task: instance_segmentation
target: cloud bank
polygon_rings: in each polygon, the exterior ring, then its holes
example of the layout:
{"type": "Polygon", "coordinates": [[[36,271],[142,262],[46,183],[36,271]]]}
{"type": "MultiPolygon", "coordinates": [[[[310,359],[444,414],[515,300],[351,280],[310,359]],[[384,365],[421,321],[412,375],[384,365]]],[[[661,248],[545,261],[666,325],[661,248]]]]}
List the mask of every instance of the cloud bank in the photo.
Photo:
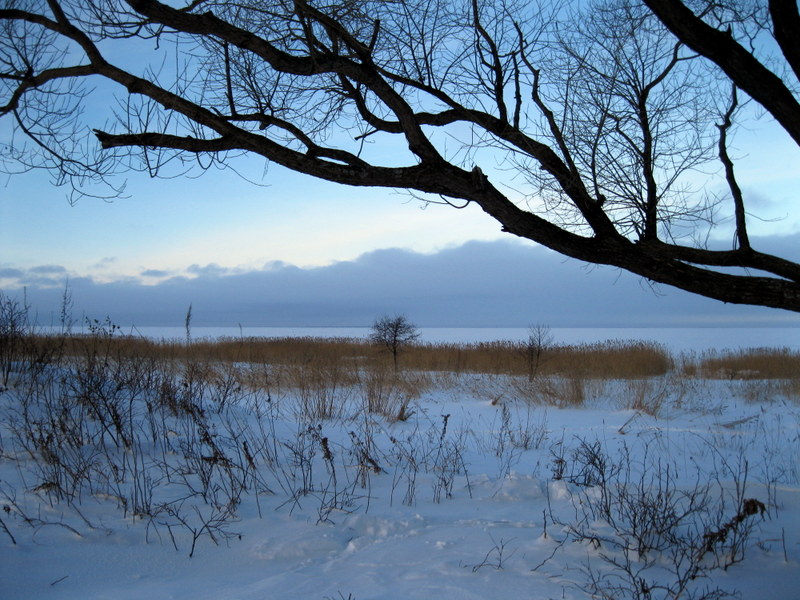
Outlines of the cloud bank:
{"type": "MultiPolygon", "coordinates": [[[[404,313],[420,327],[525,327],[535,322],[555,327],[798,326],[800,318],[793,313],[763,308],[723,304],[662,286],[651,287],[633,275],[610,268],[590,267],[542,248],[513,240],[487,242],[471,242],[433,254],[423,254],[397,249],[377,250],[353,260],[315,268],[301,268],[281,262],[269,263],[259,270],[243,272],[210,264],[189,266],[186,276],[174,277],[149,286],[138,280],[98,283],[89,278],[70,278],[75,318],[109,319],[123,326],[181,326],[191,303],[194,326],[365,326],[382,314],[404,313]]],[[[57,324],[64,281],[57,287],[49,287],[66,271],[56,265],[49,265],[25,276],[28,296],[41,325],[57,324]]],[[[797,247],[797,237],[772,242],[787,247],[797,247]]],[[[145,278],[165,274],[151,269],[142,273],[145,278]]],[[[9,268],[6,275],[21,275],[9,268]]]]}

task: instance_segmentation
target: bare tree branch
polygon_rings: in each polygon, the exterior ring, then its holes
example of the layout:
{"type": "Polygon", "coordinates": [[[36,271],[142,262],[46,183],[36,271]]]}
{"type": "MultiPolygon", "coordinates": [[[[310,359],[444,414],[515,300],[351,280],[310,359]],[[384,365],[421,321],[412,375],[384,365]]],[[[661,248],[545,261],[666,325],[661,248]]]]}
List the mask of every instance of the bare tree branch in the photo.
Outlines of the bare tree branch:
{"type": "MultiPolygon", "coordinates": [[[[475,203],[505,231],[580,260],[628,270],[648,279],[726,302],[747,303],[800,311],[800,266],[793,260],[756,251],[746,229],[747,207],[727,148],[743,117],[731,86],[755,98],[800,144],[800,105],[793,90],[775,72],[798,73],[800,44],[793,33],[800,18],[792,1],[766,0],[755,11],[736,13],[736,31],[726,32],[717,5],[699,3],[698,15],[676,0],[644,0],[649,10],[635,0],[570,6],[531,0],[397,0],[316,0],[191,1],[179,7],[155,0],[18,0],[0,9],[0,113],[14,129],[1,167],[16,163],[52,169],[59,183],[106,179],[115,169],[139,168],[158,176],[171,161],[207,168],[241,153],[255,154],[300,173],[343,184],[403,189],[415,196],[429,194],[455,206],[475,203]],[[771,71],[760,58],[748,29],[773,32],[782,53],[783,71],[771,71]],[[719,250],[696,243],[718,221],[735,221],[736,249],[719,250]],[[703,186],[718,185],[725,177],[734,205],[716,205],[703,186]],[[116,93],[116,107],[104,115],[96,106],[111,106],[110,93],[116,93]],[[394,141],[390,160],[380,153],[388,139],[394,141]],[[708,178],[706,184],[692,185],[699,175],[708,178]],[[92,111],[81,110],[94,97],[92,111]]],[[[717,239],[731,236],[724,226],[717,239]]]]}
{"type": "Polygon", "coordinates": [[[727,112],[725,113],[723,123],[718,126],[720,131],[719,144],[719,153],[720,159],[725,169],[725,174],[735,207],[736,235],[739,247],[746,250],[751,250],[749,238],[747,231],[745,205],[742,192],[736,179],[734,165],[727,151],[727,135],[732,123],[732,117],[738,105],[738,101],[735,84],[731,91],[731,101],[727,112]]]}
{"type": "MultiPolygon", "coordinates": [[[[743,47],[727,32],[718,30],[706,23],[678,0],[642,0],[653,12],[678,38],[695,51],[711,60],[721,68],[737,87],[743,90],[766,109],[792,137],[800,145],[800,105],[791,91],[780,78],[743,47]]],[[[798,44],[795,29],[789,38],[784,38],[787,46],[795,48],[796,55],[798,44]]],[[[788,6],[793,0],[772,3],[777,6],[788,6]]],[[[776,34],[781,26],[776,24],[776,34]]],[[[787,15],[792,11],[786,10],[787,15]]],[[[795,2],[795,15],[797,10],[795,2]]]]}

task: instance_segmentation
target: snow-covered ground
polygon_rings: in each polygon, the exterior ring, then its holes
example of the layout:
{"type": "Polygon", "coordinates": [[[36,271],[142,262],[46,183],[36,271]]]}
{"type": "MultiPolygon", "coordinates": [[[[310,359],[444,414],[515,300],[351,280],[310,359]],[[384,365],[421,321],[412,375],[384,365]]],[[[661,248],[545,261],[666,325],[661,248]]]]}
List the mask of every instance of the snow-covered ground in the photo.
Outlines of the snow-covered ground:
{"type": "Polygon", "coordinates": [[[153,407],[142,390],[126,416],[140,437],[126,444],[115,424],[63,411],[74,404],[48,387],[46,401],[22,397],[25,385],[1,392],[0,469],[0,598],[214,598],[422,599],[553,598],[712,598],[717,588],[747,598],[800,598],[800,405],[770,392],[753,399],[753,382],[662,380],[639,388],[626,381],[586,387],[583,406],[559,408],[522,402],[498,378],[464,376],[443,379],[412,402],[407,421],[361,412],[359,391],[338,390],[336,417],[323,419],[297,407],[321,399],[283,393],[269,397],[236,389],[221,403],[208,396],[203,406],[153,407]],[[629,396],[642,389],[663,401],[656,417],[630,408],[629,396]],[[84,436],[71,444],[47,438],[64,422],[63,434],[84,436]],[[97,476],[65,475],[64,464],[96,471],[97,476]],[[65,457],[48,456],[56,444],[65,457]]]}

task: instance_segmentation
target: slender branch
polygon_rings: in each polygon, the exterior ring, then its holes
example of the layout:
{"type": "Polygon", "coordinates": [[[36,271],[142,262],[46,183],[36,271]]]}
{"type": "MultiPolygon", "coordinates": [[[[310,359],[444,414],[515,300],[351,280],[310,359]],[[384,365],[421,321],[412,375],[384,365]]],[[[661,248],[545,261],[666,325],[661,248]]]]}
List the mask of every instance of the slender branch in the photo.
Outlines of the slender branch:
{"type": "Polygon", "coordinates": [[[226,93],[231,117],[235,117],[237,114],[234,98],[231,71],[231,61],[229,43],[223,42],[225,81],[226,93]]]}
{"type": "MultiPolygon", "coordinates": [[[[492,72],[493,78],[491,89],[494,100],[498,109],[498,116],[501,121],[508,122],[508,113],[504,98],[504,74],[497,45],[494,40],[481,24],[477,0],[472,0],[473,21],[473,25],[480,39],[483,39],[489,48],[491,62],[485,62],[492,72]]],[[[480,41],[476,39],[476,48],[481,55],[483,54],[480,41]]]]}
{"type": "Polygon", "coordinates": [[[656,239],[658,235],[658,206],[660,198],[658,187],[655,177],[654,146],[653,132],[651,128],[648,102],[650,94],[668,75],[679,62],[680,43],[675,43],[671,60],[657,76],[644,87],[639,95],[637,107],[639,124],[642,135],[642,167],[645,184],[646,199],[645,204],[645,223],[643,235],[645,239],[656,239]]]}
{"type": "Polygon", "coordinates": [[[512,126],[516,129],[520,129],[520,121],[523,102],[523,99],[520,80],[521,76],[517,55],[512,55],[513,63],[514,91],[514,110],[512,126]]]}
{"type": "Polygon", "coordinates": [[[72,79],[97,74],[97,70],[91,65],[79,65],[75,66],[47,69],[37,74],[32,73],[18,78],[21,82],[14,91],[6,104],[0,107],[0,116],[10,113],[19,108],[19,103],[24,94],[59,79],[72,79]]]}
{"type": "Polygon", "coordinates": [[[531,87],[531,98],[540,111],[545,117],[549,128],[568,167],[572,177],[577,177],[577,169],[561,129],[557,122],[554,114],[544,102],[540,95],[540,70],[534,67],[524,50],[524,34],[519,24],[515,22],[514,25],[518,35],[520,54],[521,58],[533,77],[533,81],[531,87]]]}
{"type": "Polygon", "coordinates": [[[751,250],[750,242],[747,231],[745,206],[742,192],[737,182],[734,170],[734,164],[727,151],[727,134],[732,124],[732,117],[738,105],[736,85],[731,86],[731,99],[729,107],[723,118],[723,123],[718,125],[719,133],[718,151],[720,160],[724,166],[726,179],[734,202],[734,208],[736,227],[736,235],[739,247],[746,250],[751,250]]]}

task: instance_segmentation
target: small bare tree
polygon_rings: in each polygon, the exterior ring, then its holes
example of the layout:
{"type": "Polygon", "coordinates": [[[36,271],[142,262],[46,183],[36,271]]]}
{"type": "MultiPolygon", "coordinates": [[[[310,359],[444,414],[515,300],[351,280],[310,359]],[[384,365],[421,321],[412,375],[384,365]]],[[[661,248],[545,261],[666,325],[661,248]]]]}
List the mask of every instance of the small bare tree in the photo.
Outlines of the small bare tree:
{"type": "Polygon", "coordinates": [[[539,369],[545,358],[544,356],[553,344],[553,336],[549,327],[543,324],[529,325],[529,332],[527,340],[524,341],[522,346],[528,367],[528,379],[532,382],[538,373],[539,369]]]}
{"type": "Polygon", "coordinates": [[[419,338],[420,334],[416,327],[407,319],[405,315],[398,315],[392,316],[384,315],[375,321],[372,327],[370,338],[371,341],[388,349],[392,356],[395,373],[398,369],[398,356],[400,348],[413,342],[419,338]]]}

